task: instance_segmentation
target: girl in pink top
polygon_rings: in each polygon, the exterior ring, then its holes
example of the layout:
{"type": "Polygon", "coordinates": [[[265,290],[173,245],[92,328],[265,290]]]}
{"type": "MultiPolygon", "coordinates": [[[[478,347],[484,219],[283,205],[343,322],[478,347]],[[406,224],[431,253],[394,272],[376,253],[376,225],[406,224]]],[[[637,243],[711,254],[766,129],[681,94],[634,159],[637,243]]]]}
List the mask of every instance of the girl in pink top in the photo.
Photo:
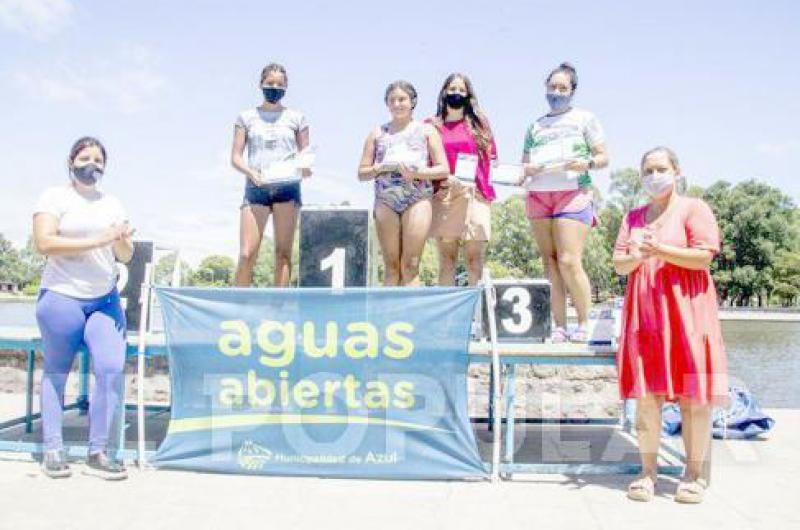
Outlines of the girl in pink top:
{"type": "Polygon", "coordinates": [[[437,129],[441,135],[449,166],[450,178],[434,182],[433,219],[430,236],[436,238],[439,255],[439,286],[454,286],[459,247],[463,244],[469,285],[474,285],[481,279],[486,249],[491,236],[491,216],[490,203],[497,197],[490,181],[490,165],[497,156],[495,143],[488,121],[479,107],[472,83],[465,74],[455,73],[448,76],[439,93],[436,116],[429,120],[437,129]],[[471,182],[463,182],[454,177],[459,154],[477,158],[477,166],[471,182]]]}
{"type": "Polygon", "coordinates": [[[686,472],[676,491],[676,501],[699,503],[708,484],[703,469],[710,446],[712,403],[724,403],[727,393],[726,359],[717,311],[718,301],[709,266],[720,249],[720,232],[712,210],[700,199],[682,197],[676,193],[676,179],[680,174],[678,159],[669,148],[658,147],[645,153],[641,163],[642,185],[652,200],[644,206],[630,211],[623,220],[614,250],[613,261],[618,274],[629,276],[625,299],[622,330],[618,355],[618,366],[621,397],[638,399],[636,426],[643,474],[629,486],[628,495],[633,500],[647,501],[652,498],[656,479],[658,450],[661,431],[661,411],[664,400],[679,401],[683,420],[683,436],[687,454],[686,472]]]}

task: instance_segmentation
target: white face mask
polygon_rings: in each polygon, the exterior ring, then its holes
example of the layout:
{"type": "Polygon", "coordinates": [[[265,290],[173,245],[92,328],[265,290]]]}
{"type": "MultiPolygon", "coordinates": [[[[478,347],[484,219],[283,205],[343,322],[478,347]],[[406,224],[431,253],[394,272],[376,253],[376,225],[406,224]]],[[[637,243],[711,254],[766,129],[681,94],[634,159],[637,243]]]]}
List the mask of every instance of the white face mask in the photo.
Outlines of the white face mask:
{"type": "Polygon", "coordinates": [[[642,181],[643,188],[648,195],[652,198],[659,198],[664,196],[671,192],[675,184],[675,175],[670,172],[653,172],[643,176],[642,181]]]}

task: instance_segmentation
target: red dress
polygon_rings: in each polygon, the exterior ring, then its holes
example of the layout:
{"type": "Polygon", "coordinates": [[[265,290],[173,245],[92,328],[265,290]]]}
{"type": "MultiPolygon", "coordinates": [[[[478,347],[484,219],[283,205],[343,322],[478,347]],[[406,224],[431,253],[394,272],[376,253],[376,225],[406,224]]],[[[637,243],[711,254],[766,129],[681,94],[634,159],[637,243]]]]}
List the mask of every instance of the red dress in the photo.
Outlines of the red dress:
{"type": "MultiPolygon", "coordinates": [[[[646,259],[628,277],[617,363],[621,397],[637,398],[647,394],[661,395],[672,401],[682,396],[698,403],[724,403],[727,397],[727,365],[719,320],[717,295],[709,270],[689,270],[652,257],[646,259]]],[[[624,219],[615,245],[615,253],[628,254],[630,237],[646,227],[652,229],[661,243],[679,247],[706,249],[718,254],[720,247],[720,233],[715,217],[709,206],[703,200],[679,196],[661,216],[648,226],[646,219],[647,206],[631,210],[624,219]]]]}

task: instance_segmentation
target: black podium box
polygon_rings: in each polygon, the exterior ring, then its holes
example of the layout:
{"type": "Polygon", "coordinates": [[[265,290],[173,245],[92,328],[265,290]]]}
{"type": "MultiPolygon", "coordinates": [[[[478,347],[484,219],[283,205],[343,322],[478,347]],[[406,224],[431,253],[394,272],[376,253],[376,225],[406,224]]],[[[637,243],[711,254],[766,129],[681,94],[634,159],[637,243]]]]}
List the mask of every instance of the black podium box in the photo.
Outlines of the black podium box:
{"type": "MultiPolygon", "coordinates": [[[[544,342],[551,334],[550,282],[543,279],[530,279],[526,280],[512,279],[499,279],[492,282],[496,291],[497,303],[495,310],[498,342],[544,342]]],[[[489,323],[487,309],[488,305],[485,298],[482,302],[483,308],[483,330],[484,336],[489,337],[489,323]]]]}
{"type": "Polygon", "coordinates": [[[342,208],[302,208],[300,216],[300,248],[299,287],[363,287],[367,285],[368,273],[369,211],[364,209],[342,208]]]}

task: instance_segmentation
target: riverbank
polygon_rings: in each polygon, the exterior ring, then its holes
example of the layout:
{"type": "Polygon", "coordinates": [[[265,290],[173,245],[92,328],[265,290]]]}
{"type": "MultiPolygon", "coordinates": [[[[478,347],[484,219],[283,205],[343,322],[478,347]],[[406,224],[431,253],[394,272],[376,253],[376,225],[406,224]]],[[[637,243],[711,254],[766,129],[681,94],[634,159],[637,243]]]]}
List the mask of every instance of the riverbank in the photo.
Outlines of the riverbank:
{"type": "MultiPolygon", "coordinates": [[[[36,296],[22,294],[22,293],[13,294],[9,293],[0,293],[0,303],[11,302],[9,303],[18,302],[25,302],[32,303],[36,302],[37,298],[36,296]]],[[[2,325],[1,321],[0,325],[2,325]]]]}
{"type": "Polygon", "coordinates": [[[760,310],[756,309],[736,310],[732,310],[724,308],[720,308],[719,313],[719,318],[723,321],[755,321],[778,322],[800,322],[800,312],[796,312],[776,310],[760,310]]]}

